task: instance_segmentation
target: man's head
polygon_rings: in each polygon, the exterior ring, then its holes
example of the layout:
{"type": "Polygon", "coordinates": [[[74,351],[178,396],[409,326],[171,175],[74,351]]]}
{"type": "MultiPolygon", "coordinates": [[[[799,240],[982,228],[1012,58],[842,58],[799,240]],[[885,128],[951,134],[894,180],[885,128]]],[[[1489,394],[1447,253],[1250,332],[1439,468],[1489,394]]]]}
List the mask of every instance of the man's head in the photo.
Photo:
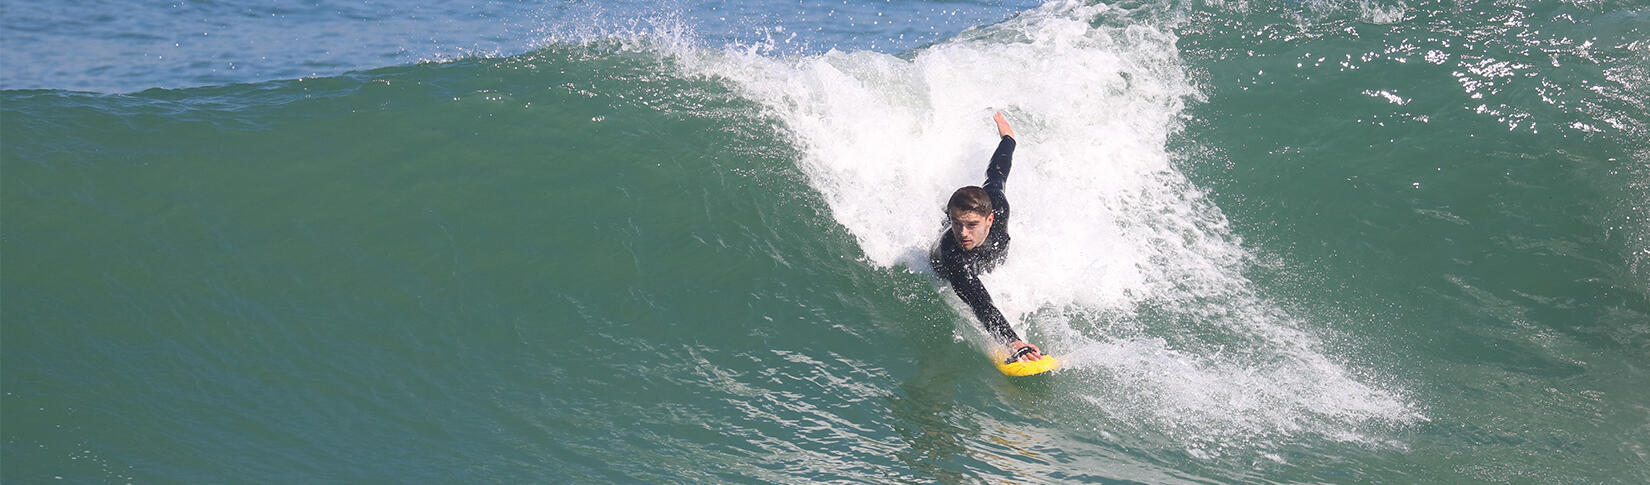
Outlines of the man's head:
{"type": "Polygon", "coordinates": [[[979,246],[987,237],[994,222],[991,199],[985,190],[976,186],[962,187],[955,191],[948,202],[946,211],[951,223],[951,233],[964,250],[971,250],[979,246]]]}

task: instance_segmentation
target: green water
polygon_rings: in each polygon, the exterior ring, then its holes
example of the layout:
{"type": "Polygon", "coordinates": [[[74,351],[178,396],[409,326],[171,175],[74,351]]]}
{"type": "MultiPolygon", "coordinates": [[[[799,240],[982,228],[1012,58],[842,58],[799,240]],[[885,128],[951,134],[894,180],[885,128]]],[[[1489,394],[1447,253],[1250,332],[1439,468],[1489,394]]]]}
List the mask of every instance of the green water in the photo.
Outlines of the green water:
{"type": "Polygon", "coordinates": [[[1650,430],[1647,180],[1641,4],[1415,4],[1392,20],[1354,7],[1247,6],[1043,8],[926,49],[895,55],[853,51],[780,58],[628,39],[553,45],[519,56],[394,67],[339,76],[112,95],[45,90],[0,93],[0,379],[4,482],[565,482],[1632,483],[1645,480],[1650,430]],[[1008,380],[984,362],[975,325],[909,254],[939,232],[927,207],[905,228],[903,211],[982,169],[991,126],[976,98],[1008,111],[1023,139],[1008,194],[1016,203],[1016,256],[991,284],[1023,332],[1070,363],[1052,376],[1008,380]]]}
{"type": "MultiPolygon", "coordinates": [[[[1397,26],[1341,22],[1299,32],[1282,21],[1270,27],[1299,37],[1266,43],[1238,59],[1210,59],[1210,102],[1195,108],[1183,142],[1190,146],[1216,139],[1218,164],[1189,164],[1253,245],[1297,268],[1286,275],[1256,272],[1316,314],[1336,316],[1336,330],[1351,348],[1380,355],[1382,371],[1402,376],[1426,408],[1430,422],[1417,426],[1404,459],[1419,470],[1448,469],[1461,474],[1448,481],[1606,483],[1641,480],[1646,457],[1645,354],[1650,328],[1644,289],[1646,140],[1640,115],[1626,115],[1642,108],[1642,83],[1621,76],[1630,69],[1602,67],[1588,53],[1528,40],[1642,32],[1642,14],[1592,16],[1592,21],[1519,28],[1519,20],[1586,14],[1567,7],[1541,5],[1513,11],[1470,6],[1463,12],[1423,12],[1397,26]],[[1425,58],[1452,42],[1478,46],[1460,57],[1477,66],[1550,64],[1534,73],[1511,70],[1474,79],[1481,72],[1425,58]],[[1463,37],[1448,36],[1423,26],[1461,25],[1463,17],[1507,22],[1509,33],[1480,28],[1463,37]],[[1599,118],[1622,120],[1625,137],[1583,130],[1599,118]],[[1322,43],[1340,28],[1359,37],[1322,43]],[[1369,91],[1392,90],[1401,103],[1369,91]],[[1580,96],[1587,88],[1608,96],[1580,96]]],[[[1602,50],[1624,56],[1634,47],[1615,44],[1602,50]]],[[[1439,477],[1423,470],[1410,479],[1428,481],[1439,477]]]]}

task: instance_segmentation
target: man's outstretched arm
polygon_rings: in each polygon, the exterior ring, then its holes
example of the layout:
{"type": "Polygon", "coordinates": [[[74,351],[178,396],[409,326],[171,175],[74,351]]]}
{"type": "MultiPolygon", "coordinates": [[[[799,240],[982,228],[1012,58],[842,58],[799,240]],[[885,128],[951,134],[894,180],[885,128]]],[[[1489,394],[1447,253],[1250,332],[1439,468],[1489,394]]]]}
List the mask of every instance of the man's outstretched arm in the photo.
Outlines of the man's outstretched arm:
{"type": "Polygon", "coordinates": [[[1009,348],[1012,353],[1023,347],[1031,347],[1031,351],[1021,358],[1026,360],[1035,361],[1042,358],[1039,348],[1021,340],[1006,319],[996,307],[978,276],[964,270],[944,271],[942,275],[949,282],[956,293],[973,311],[976,317],[995,340],[1009,348]]]}
{"type": "Polygon", "coordinates": [[[1003,115],[999,112],[994,116],[1001,138],[999,145],[993,154],[986,171],[987,178],[983,188],[989,191],[993,190],[1002,191],[1006,185],[1006,181],[1012,166],[1012,156],[1017,144],[1014,134],[1003,115]]]}

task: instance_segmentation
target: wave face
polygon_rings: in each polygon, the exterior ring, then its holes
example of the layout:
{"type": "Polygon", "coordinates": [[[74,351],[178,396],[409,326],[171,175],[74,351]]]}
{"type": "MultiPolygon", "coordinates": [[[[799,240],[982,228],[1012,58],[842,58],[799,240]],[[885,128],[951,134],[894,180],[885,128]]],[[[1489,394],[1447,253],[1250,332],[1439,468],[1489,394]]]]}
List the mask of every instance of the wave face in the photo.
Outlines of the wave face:
{"type": "MultiPolygon", "coordinates": [[[[913,482],[1643,482],[1650,322],[1650,155],[1640,6],[1625,4],[1287,2],[803,5],[486,5],[473,12],[420,10],[419,25],[482,27],[428,32],[448,45],[491,44],[493,52],[403,65],[351,56],[313,76],[296,59],[326,58],[297,48],[263,72],[214,79],[187,65],[134,86],[99,85],[93,68],[0,92],[0,299],[4,481],[913,482]],[[925,266],[950,191],[981,181],[1002,110],[1021,140],[1007,191],[1015,209],[1013,254],[985,282],[1016,329],[1067,363],[1048,378],[1004,379],[986,363],[980,326],[925,266]]],[[[402,46],[403,20],[383,5],[356,12],[369,45],[402,46]]],[[[158,17],[101,20],[110,31],[142,31],[158,17]]],[[[323,31],[332,13],[288,13],[323,31]]],[[[155,66],[109,61],[134,73],[155,66]]]]}

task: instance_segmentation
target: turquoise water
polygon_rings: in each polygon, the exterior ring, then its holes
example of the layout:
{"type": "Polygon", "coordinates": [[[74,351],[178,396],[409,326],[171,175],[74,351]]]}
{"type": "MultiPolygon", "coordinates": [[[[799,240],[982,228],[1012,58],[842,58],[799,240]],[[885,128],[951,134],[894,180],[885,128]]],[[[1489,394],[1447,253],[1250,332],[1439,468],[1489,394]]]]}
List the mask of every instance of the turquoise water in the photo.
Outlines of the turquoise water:
{"type": "Polygon", "coordinates": [[[0,127],[0,478],[7,482],[422,482],[1639,483],[1650,479],[1650,156],[1648,4],[1629,2],[802,3],[310,5],[272,12],[231,2],[189,4],[69,23],[100,5],[6,2],[0,127]],[[1004,110],[1022,139],[1007,192],[1016,207],[1015,252],[986,282],[1017,329],[1068,364],[1050,377],[1006,379],[985,362],[982,332],[921,262],[950,189],[977,181],[995,140],[990,112],[1004,110]],[[101,46],[189,35],[204,20],[234,41],[177,48],[166,63],[99,49],[46,66],[65,38],[101,46]],[[291,29],[349,33],[286,47],[291,29]],[[225,73],[216,60],[253,53],[265,59],[225,73]]]}

